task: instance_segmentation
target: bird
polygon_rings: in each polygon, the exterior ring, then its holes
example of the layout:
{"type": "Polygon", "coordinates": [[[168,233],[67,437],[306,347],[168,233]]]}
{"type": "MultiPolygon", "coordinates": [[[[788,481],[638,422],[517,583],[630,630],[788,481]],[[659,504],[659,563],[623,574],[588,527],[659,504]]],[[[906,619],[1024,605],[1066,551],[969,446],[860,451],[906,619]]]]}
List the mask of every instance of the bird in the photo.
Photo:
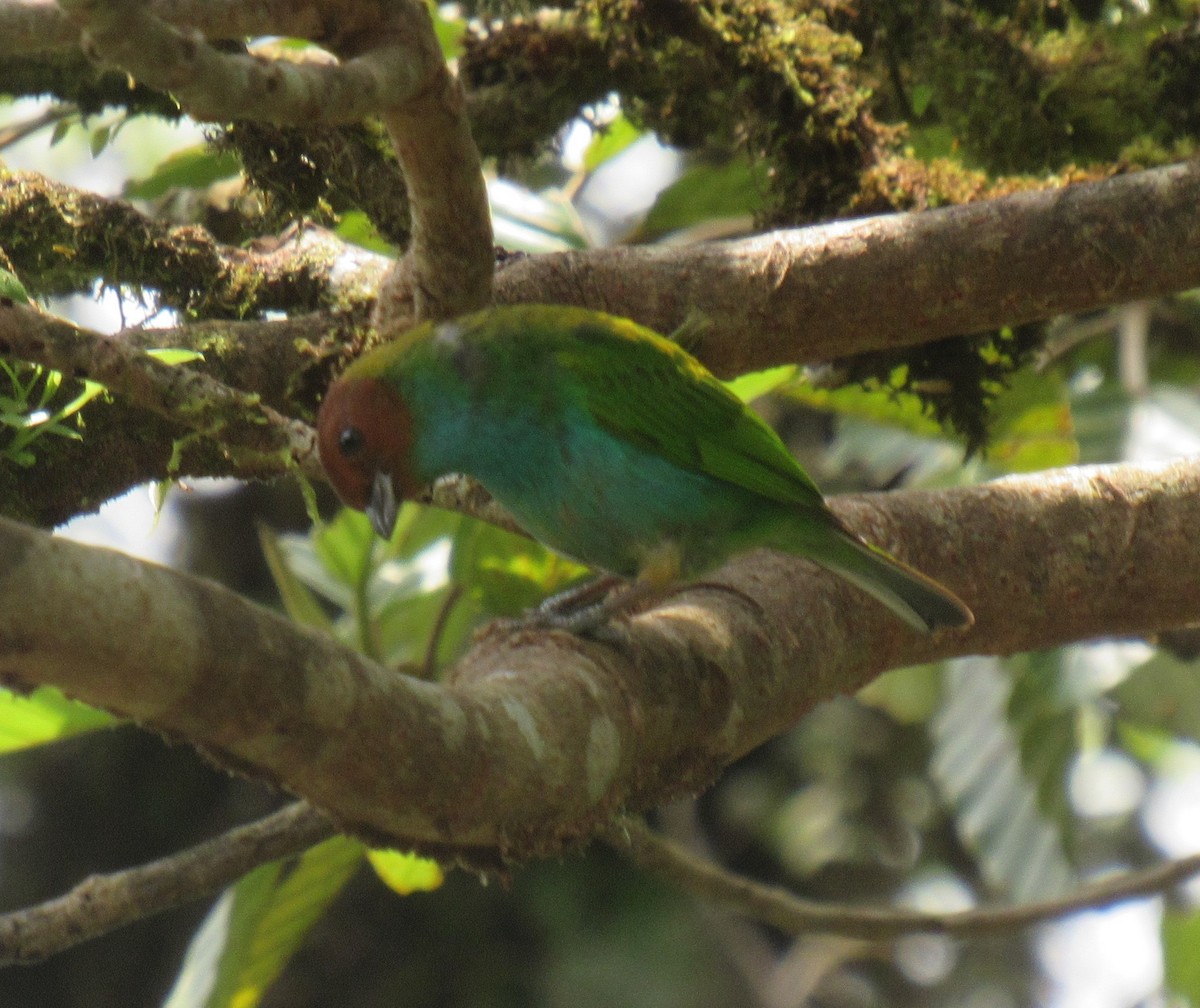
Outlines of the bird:
{"type": "MultiPolygon", "coordinates": [[[[629,599],[665,593],[672,585],[704,575],[737,554],[762,546],[807,558],[867,592],[917,632],[971,626],[971,610],[950,590],[856,535],[829,509],[817,487],[770,427],[679,344],[631,320],[576,306],[522,304],[488,308],[457,319],[420,323],[354,361],[328,389],[318,411],[318,448],[325,472],[344,504],[366,512],[379,536],[390,538],[400,501],[417,498],[433,480],[451,473],[476,478],[532,538],[630,588],[629,599]]],[[[626,606],[627,599],[572,618],[570,601],[544,606],[545,622],[584,632],[626,606]]]]}

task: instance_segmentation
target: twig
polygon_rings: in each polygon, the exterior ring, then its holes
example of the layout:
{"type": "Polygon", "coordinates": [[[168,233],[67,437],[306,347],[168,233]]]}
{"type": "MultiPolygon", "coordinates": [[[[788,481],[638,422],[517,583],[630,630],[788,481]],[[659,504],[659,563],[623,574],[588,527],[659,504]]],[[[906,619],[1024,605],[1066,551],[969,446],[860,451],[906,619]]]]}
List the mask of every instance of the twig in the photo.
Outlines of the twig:
{"type": "Polygon", "coordinates": [[[336,832],[327,819],[305,802],[297,802],[257,822],[236,829],[175,854],[132,869],[87,878],[64,895],[44,903],[0,916],[0,966],[32,963],[133,922],[210,895],[261,864],[301,852],[336,832]]]}
{"type": "Polygon", "coordinates": [[[766,885],[728,871],[710,861],[696,856],[678,843],[653,833],[643,820],[628,816],[617,819],[603,834],[603,840],[642,867],[685,888],[696,895],[793,934],[818,931],[864,940],[888,940],[914,933],[932,933],[959,937],[1010,932],[1083,910],[1100,908],[1135,898],[1159,894],[1200,873],[1200,854],[1102,880],[1061,897],[1023,905],[938,913],[825,905],[799,898],[779,887],[766,885]]]}

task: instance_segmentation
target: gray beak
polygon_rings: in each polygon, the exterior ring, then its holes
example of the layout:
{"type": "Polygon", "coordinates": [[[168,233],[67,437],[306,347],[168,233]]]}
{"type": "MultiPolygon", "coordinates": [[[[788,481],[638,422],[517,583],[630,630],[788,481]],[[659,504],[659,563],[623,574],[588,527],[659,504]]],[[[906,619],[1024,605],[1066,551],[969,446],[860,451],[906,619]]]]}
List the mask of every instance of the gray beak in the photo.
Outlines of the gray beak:
{"type": "Polygon", "coordinates": [[[390,538],[396,522],[398,510],[391,474],[383,471],[377,471],[374,478],[368,503],[365,510],[376,533],[385,540],[390,538]]]}

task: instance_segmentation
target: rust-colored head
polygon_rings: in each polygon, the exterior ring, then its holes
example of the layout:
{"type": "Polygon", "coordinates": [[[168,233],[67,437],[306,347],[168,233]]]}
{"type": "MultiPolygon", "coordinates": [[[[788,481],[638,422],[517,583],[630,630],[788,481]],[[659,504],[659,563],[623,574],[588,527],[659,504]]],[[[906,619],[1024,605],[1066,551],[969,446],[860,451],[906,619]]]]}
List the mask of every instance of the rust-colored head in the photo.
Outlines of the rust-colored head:
{"type": "Polygon", "coordinates": [[[318,416],[318,446],[323,467],[340,498],[349,506],[366,511],[376,531],[386,539],[394,527],[399,501],[417,496],[423,484],[413,472],[411,415],[400,395],[385,381],[376,377],[348,377],[331,385],[321,405],[318,416]]]}

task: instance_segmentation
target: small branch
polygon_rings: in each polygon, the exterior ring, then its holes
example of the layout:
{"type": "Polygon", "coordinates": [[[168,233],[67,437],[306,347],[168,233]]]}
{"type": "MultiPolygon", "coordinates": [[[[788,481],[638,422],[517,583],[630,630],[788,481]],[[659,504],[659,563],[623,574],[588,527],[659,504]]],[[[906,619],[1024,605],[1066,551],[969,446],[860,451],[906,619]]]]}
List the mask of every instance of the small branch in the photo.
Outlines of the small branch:
{"type": "Polygon", "coordinates": [[[32,963],[133,922],[211,895],[261,864],[301,852],[335,833],[329,821],[304,802],[297,802],[263,819],[156,861],[128,870],[87,878],[65,895],[33,907],[0,916],[0,967],[32,963]]]}
{"type": "Polygon", "coordinates": [[[1023,905],[937,913],[827,905],[798,898],[780,887],[766,885],[725,870],[653,831],[640,819],[623,815],[602,832],[602,839],[641,867],[683,887],[695,895],[792,934],[817,931],[866,940],[892,940],[912,933],[931,933],[962,937],[1011,932],[1087,909],[1102,908],[1131,899],[1160,894],[1200,873],[1200,854],[1108,878],[1061,897],[1023,905]]]}
{"type": "Polygon", "coordinates": [[[381,113],[403,171],[412,211],[412,240],[406,257],[400,261],[380,292],[377,316],[381,326],[434,318],[453,317],[487,305],[491,298],[494,253],[490,209],[479,154],[471,135],[462,86],[445,65],[427,8],[423,3],[405,2],[398,8],[399,29],[421,53],[420,60],[429,70],[421,93],[389,102],[381,113]]]}
{"type": "Polygon", "coordinates": [[[168,366],[125,342],[77,326],[65,320],[22,306],[0,307],[0,353],[46,365],[72,378],[94,380],[140,407],[186,426],[201,435],[217,438],[235,461],[262,476],[271,472],[279,476],[296,468],[311,478],[324,479],[316,451],[314,430],[306,424],[284,416],[262,403],[260,395],[236,390],[190,368],[168,366]]]}

